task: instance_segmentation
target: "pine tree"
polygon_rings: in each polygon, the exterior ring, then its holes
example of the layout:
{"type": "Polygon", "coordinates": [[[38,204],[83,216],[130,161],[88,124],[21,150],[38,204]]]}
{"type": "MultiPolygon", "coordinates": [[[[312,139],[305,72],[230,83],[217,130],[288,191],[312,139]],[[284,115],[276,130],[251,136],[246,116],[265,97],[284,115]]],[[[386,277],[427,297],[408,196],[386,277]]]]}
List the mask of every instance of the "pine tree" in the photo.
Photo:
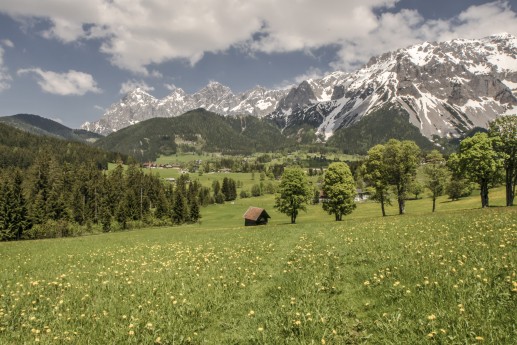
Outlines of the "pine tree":
{"type": "Polygon", "coordinates": [[[102,174],[100,187],[101,186],[99,202],[99,220],[102,226],[103,232],[109,232],[111,228],[112,216],[111,208],[109,204],[110,201],[109,196],[109,185],[107,176],[104,174],[102,174]]]}
{"type": "Polygon", "coordinates": [[[121,201],[117,205],[115,213],[115,217],[117,221],[123,229],[127,229],[127,223],[130,218],[130,214],[127,199],[123,197],[121,201]]]}
{"type": "Polygon", "coordinates": [[[229,179],[226,177],[225,176],[222,183],[221,192],[224,196],[224,200],[226,201],[230,201],[230,193],[229,188],[230,190],[229,183],[229,179]]]}
{"type": "Polygon", "coordinates": [[[6,181],[0,184],[0,241],[7,241],[15,239],[15,235],[11,229],[11,210],[13,206],[12,203],[13,196],[10,187],[6,181]]]}
{"type": "Polygon", "coordinates": [[[170,211],[169,210],[169,203],[168,201],[164,190],[160,189],[158,192],[158,194],[155,211],[154,214],[155,218],[159,219],[163,219],[167,217],[170,211]]]}
{"type": "Polygon", "coordinates": [[[188,216],[188,211],[187,202],[185,197],[181,190],[177,190],[175,194],[174,195],[174,203],[172,209],[172,219],[175,224],[181,224],[185,222],[187,220],[188,216]]]}
{"type": "Polygon", "coordinates": [[[190,222],[194,223],[198,221],[201,218],[199,206],[199,202],[197,196],[190,201],[189,208],[189,218],[190,222]]]}
{"type": "Polygon", "coordinates": [[[12,219],[14,224],[13,229],[16,234],[16,239],[19,240],[22,238],[24,231],[30,228],[30,222],[28,218],[28,214],[25,197],[23,196],[22,182],[23,184],[21,171],[16,170],[14,174],[13,181],[12,194],[14,201],[14,210],[12,219]]]}
{"type": "Polygon", "coordinates": [[[15,171],[13,175],[10,178],[0,185],[0,240],[20,240],[24,231],[29,228],[29,224],[25,202],[21,186],[22,182],[20,171],[15,171]]]}

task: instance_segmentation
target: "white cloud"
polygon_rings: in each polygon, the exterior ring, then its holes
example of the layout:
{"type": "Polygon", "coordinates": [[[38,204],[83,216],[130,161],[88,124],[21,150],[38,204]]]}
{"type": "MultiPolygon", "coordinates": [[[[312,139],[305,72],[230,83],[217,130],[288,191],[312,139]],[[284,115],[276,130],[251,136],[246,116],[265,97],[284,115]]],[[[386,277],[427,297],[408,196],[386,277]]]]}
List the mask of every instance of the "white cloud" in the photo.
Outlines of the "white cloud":
{"type": "Polygon", "coordinates": [[[169,84],[165,83],[167,84],[163,84],[166,89],[170,91],[174,91],[178,88],[173,84],[169,84]]]}
{"type": "Polygon", "coordinates": [[[14,48],[14,44],[11,40],[7,39],[4,39],[0,41],[0,43],[6,47],[10,48],[14,48]]]}
{"type": "Polygon", "coordinates": [[[192,64],[200,60],[206,52],[222,52],[233,46],[242,47],[251,53],[256,52],[272,53],[298,51],[308,51],[330,45],[342,48],[333,66],[348,69],[366,62],[370,56],[426,40],[439,40],[457,37],[481,37],[503,31],[517,35],[517,17],[507,1],[498,1],[470,7],[454,18],[438,20],[425,20],[417,11],[407,10],[391,13],[382,10],[392,7],[399,0],[327,0],[323,2],[314,0],[191,0],[187,1],[149,0],[116,1],[94,0],[80,2],[56,0],[37,1],[31,0],[19,0],[0,2],[0,10],[22,21],[28,18],[44,18],[52,24],[41,35],[69,42],[86,39],[102,39],[101,51],[108,55],[114,65],[146,76],[155,74],[148,67],[173,59],[184,59],[192,64]]]}
{"type": "Polygon", "coordinates": [[[96,82],[90,74],[85,73],[73,70],[70,70],[65,73],[59,73],[51,71],[45,71],[39,68],[32,68],[28,69],[20,69],[17,73],[18,75],[31,74],[35,74],[38,80],[38,84],[42,90],[48,93],[60,95],[83,95],[88,92],[99,93],[102,91],[97,86],[96,82]]]}
{"type": "Polygon", "coordinates": [[[154,91],[154,87],[148,85],[145,81],[141,80],[137,81],[138,80],[129,80],[121,84],[121,87],[119,93],[121,94],[125,94],[138,88],[142,89],[143,91],[148,92],[154,91]]]}
{"type": "Polygon", "coordinates": [[[0,92],[2,92],[10,88],[10,83],[12,79],[7,69],[4,65],[3,58],[4,51],[2,47],[0,45],[0,92]]]}
{"type": "Polygon", "coordinates": [[[102,111],[100,112],[105,112],[106,110],[105,108],[98,105],[94,105],[94,109],[97,110],[102,111]]]}
{"type": "Polygon", "coordinates": [[[285,89],[290,88],[296,86],[302,82],[306,80],[313,79],[319,79],[323,77],[325,73],[318,68],[310,68],[307,72],[299,75],[291,79],[282,81],[278,84],[273,86],[274,89],[285,89]]]}

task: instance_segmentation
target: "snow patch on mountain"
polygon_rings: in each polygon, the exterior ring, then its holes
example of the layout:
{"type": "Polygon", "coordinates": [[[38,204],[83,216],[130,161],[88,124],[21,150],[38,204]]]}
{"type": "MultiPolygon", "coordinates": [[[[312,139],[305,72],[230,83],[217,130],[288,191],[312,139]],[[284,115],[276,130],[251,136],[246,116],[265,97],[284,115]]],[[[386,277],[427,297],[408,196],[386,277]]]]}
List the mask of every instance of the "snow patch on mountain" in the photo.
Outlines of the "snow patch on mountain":
{"type": "Polygon", "coordinates": [[[409,113],[409,121],[421,130],[422,134],[432,139],[433,135],[455,137],[476,126],[486,127],[488,122],[501,115],[514,112],[517,106],[515,91],[517,84],[517,38],[508,34],[500,34],[477,40],[457,39],[443,43],[428,42],[391,52],[372,58],[368,64],[356,72],[341,77],[334,87],[342,92],[340,96],[314,104],[310,102],[294,108],[289,114],[279,109],[270,117],[285,128],[295,127],[309,118],[317,122],[317,131],[326,138],[330,137],[338,128],[349,126],[381,107],[391,104],[397,105],[409,113]]]}
{"type": "Polygon", "coordinates": [[[309,79],[288,90],[269,90],[259,86],[237,95],[229,88],[217,82],[212,82],[194,94],[189,94],[180,88],[172,87],[169,95],[162,99],[157,99],[141,89],[134,90],[110,107],[99,121],[84,124],[82,128],[102,134],[107,134],[138,122],[155,117],[172,117],[200,107],[226,116],[247,115],[269,118],[285,131],[307,125],[314,127],[325,138],[329,138],[339,128],[350,126],[369,114],[387,105],[395,105],[409,113],[409,121],[430,139],[435,135],[455,137],[476,126],[483,127],[498,116],[517,112],[517,38],[508,34],[499,34],[480,39],[456,39],[445,42],[427,42],[373,57],[364,67],[352,73],[334,72],[320,78],[309,79]]]}

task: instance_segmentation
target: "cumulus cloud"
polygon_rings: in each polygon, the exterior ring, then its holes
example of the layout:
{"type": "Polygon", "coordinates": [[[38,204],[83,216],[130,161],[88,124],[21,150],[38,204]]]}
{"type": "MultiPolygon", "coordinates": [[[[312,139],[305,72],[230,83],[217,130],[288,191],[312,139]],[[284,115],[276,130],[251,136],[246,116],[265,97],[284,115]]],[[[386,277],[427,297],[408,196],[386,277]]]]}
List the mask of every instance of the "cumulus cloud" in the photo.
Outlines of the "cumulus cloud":
{"type": "Polygon", "coordinates": [[[0,92],[2,92],[10,88],[10,83],[12,80],[7,68],[4,65],[3,57],[4,51],[2,47],[0,45],[0,92]]]}
{"type": "Polygon", "coordinates": [[[138,88],[146,92],[150,92],[154,91],[154,87],[148,85],[145,81],[141,80],[129,80],[121,84],[121,87],[119,93],[121,94],[125,94],[138,88]]]}
{"type": "Polygon", "coordinates": [[[323,2],[312,0],[201,0],[177,1],[172,5],[169,0],[148,0],[118,1],[93,0],[80,2],[19,0],[0,3],[0,12],[6,13],[22,21],[31,18],[44,19],[50,23],[49,27],[39,34],[45,37],[70,42],[87,39],[101,39],[101,51],[106,54],[114,65],[146,76],[154,74],[148,70],[151,66],[173,59],[182,59],[194,65],[207,52],[223,52],[231,47],[240,47],[245,51],[271,53],[299,51],[308,51],[331,45],[342,48],[333,67],[348,69],[365,62],[372,55],[402,47],[424,40],[438,40],[456,37],[483,37],[502,30],[517,35],[517,17],[507,1],[497,1],[470,7],[456,17],[438,20],[426,20],[416,11],[404,10],[394,13],[385,10],[392,8],[399,0],[328,0],[323,2]]]}
{"type": "Polygon", "coordinates": [[[4,39],[0,41],[0,43],[6,47],[10,48],[14,48],[14,44],[11,40],[7,39],[4,39]]]}
{"type": "Polygon", "coordinates": [[[97,86],[97,84],[92,75],[74,70],[70,70],[65,73],[59,73],[51,71],[45,71],[39,68],[30,68],[28,69],[21,69],[17,71],[18,75],[32,74],[36,75],[37,81],[42,90],[48,93],[59,95],[83,95],[89,92],[96,93],[100,93],[101,91],[97,86]]]}
{"type": "Polygon", "coordinates": [[[312,67],[314,68],[309,68],[307,72],[302,74],[298,75],[291,79],[283,81],[272,87],[275,89],[287,89],[295,86],[306,80],[313,79],[319,79],[323,77],[325,73],[320,69],[316,68],[312,67]]]}
{"type": "Polygon", "coordinates": [[[377,28],[367,35],[360,41],[347,40],[342,43],[338,59],[333,63],[333,67],[337,69],[351,70],[368,61],[370,57],[389,51],[405,47],[425,41],[442,41],[457,38],[482,38],[495,33],[506,32],[517,35],[517,13],[512,11],[508,2],[498,1],[470,7],[453,18],[437,20],[426,20],[415,10],[402,10],[397,13],[384,13],[379,16],[377,22],[377,28]]]}

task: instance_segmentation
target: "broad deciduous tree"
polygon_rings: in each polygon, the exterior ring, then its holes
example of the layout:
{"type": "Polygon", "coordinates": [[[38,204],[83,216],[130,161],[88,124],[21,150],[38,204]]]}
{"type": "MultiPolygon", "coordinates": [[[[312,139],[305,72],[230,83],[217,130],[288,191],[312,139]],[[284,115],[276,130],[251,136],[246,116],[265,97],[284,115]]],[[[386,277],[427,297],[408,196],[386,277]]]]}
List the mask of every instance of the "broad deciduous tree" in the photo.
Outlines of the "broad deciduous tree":
{"type": "Polygon", "coordinates": [[[300,210],[306,210],[306,206],[310,202],[312,191],[310,187],[304,171],[300,168],[288,168],[284,170],[277,194],[274,207],[291,218],[291,223],[294,224],[300,210]]]}
{"type": "Polygon", "coordinates": [[[369,184],[375,190],[370,199],[380,202],[381,206],[382,215],[386,217],[385,206],[386,204],[390,205],[389,190],[389,183],[383,159],[385,147],[381,143],[371,148],[368,152],[368,156],[364,165],[365,172],[364,177],[369,184]]]}
{"type": "Polygon", "coordinates": [[[489,137],[486,133],[476,133],[473,137],[467,138],[462,141],[460,145],[460,152],[458,156],[460,168],[468,179],[479,184],[480,189],[481,203],[483,208],[489,206],[489,187],[490,183],[497,179],[500,170],[502,166],[502,162],[497,153],[493,148],[493,143],[494,139],[489,137]]]}
{"type": "Polygon", "coordinates": [[[356,207],[354,200],[356,193],[356,189],[354,179],[347,164],[341,162],[338,162],[330,164],[324,176],[323,191],[327,199],[322,205],[323,209],[330,214],[335,214],[335,221],[341,221],[343,216],[351,213],[356,207]]]}
{"type": "Polygon", "coordinates": [[[411,182],[415,178],[417,168],[420,163],[420,157],[421,151],[414,141],[399,141],[395,139],[391,139],[386,143],[383,155],[383,161],[388,181],[395,187],[399,209],[399,214],[405,214],[405,200],[407,196],[408,188],[411,182]]]}
{"type": "Polygon", "coordinates": [[[502,155],[505,172],[506,194],[506,206],[513,206],[515,194],[515,187],[517,183],[517,115],[501,116],[489,124],[489,135],[498,139],[494,141],[495,150],[502,155]]]}
{"type": "Polygon", "coordinates": [[[436,206],[436,201],[437,197],[443,195],[450,174],[443,156],[439,151],[433,150],[426,156],[426,160],[424,168],[424,172],[426,176],[425,187],[431,191],[432,195],[432,212],[435,212],[436,206]]]}

